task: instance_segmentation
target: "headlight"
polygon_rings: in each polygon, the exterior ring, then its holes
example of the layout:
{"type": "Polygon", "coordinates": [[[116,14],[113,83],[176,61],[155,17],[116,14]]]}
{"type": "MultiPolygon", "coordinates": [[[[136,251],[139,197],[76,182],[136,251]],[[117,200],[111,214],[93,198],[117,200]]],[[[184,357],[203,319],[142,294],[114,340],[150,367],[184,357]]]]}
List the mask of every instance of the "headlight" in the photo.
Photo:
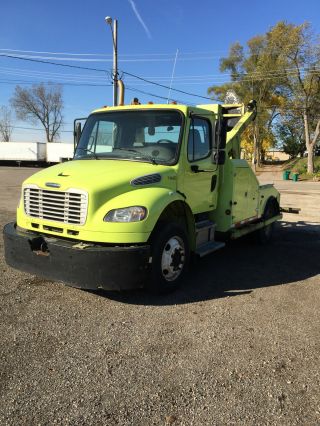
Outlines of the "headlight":
{"type": "Polygon", "coordinates": [[[147,210],[145,207],[137,206],[133,206],[131,207],[116,209],[109,211],[104,218],[104,221],[109,222],[134,222],[141,221],[145,218],[147,214],[147,210]]]}

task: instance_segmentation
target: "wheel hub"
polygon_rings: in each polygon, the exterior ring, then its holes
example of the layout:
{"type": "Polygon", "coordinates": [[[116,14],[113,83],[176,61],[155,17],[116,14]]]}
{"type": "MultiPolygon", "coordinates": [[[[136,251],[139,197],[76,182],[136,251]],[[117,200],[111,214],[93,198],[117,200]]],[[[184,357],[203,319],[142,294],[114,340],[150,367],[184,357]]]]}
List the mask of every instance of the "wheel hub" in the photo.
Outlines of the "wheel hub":
{"type": "Polygon", "coordinates": [[[164,277],[167,281],[173,281],[179,277],[183,269],[184,264],[185,260],[185,249],[183,240],[180,237],[176,236],[169,239],[165,245],[163,251],[161,262],[161,270],[164,277]]]}

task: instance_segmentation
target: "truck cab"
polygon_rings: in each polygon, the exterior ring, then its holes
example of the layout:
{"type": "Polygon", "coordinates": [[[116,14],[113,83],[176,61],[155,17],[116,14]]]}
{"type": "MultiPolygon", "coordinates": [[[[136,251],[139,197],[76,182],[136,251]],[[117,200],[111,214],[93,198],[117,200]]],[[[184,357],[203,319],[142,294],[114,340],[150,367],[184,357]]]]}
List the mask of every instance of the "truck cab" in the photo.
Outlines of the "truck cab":
{"type": "Polygon", "coordinates": [[[4,232],[6,262],[16,268],[78,287],[90,289],[124,289],[144,286],[153,291],[162,292],[174,289],[183,282],[191,254],[202,256],[224,247],[226,241],[254,231],[260,232],[266,238],[270,236],[273,222],[279,218],[279,194],[271,184],[261,186],[247,162],[240,159],[240,137],[243,130],[255,117],[255,102],[245,107],[241,105],[201,105],[197,106],[152,104],[105,107],[94,111],[88,118],[82,131],[77,126],[74,160],[42,170],[23,182],[20,202],[17,211],[17,222],[6,225],[4,232]]]}

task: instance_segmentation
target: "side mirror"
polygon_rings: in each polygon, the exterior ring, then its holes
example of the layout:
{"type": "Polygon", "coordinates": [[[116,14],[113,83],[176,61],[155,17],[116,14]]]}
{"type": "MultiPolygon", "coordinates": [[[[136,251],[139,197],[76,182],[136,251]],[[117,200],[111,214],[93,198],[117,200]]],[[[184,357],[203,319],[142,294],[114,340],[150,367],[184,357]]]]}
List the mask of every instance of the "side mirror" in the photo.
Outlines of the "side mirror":
{"type": "Polygon", "coordinates": [[[76,148],[80,140],[81,135],[82,131],[82,129],[81,122],[75,122],[74,131],[74,150],[76,150],[76,148]]]}
{"type": "Polygon", "coordinates": [[[226,147],[226,143],[228,127],[228,119],[222,116],[216,125],[215,137],[217,150],[218,149],[223,149],[226,147]]]}

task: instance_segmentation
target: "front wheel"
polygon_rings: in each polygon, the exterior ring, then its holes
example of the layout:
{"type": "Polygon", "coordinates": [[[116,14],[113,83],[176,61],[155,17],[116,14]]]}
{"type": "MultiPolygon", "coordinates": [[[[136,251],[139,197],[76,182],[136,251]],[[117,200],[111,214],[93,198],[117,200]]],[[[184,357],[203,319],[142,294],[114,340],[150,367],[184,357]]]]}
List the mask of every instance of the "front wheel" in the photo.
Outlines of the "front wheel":
{"type": "Polygon", "coordinates": [[[188,240],[186,233],[183,228],[176,224],[161,224],[155,232],[151,241],[152,258],[151,269],[151,275],[147,286],[149,290],[155,293],[166,293],[174,290],[180,285],[184,278],[188,267],[190,252],[188,240]]]}

